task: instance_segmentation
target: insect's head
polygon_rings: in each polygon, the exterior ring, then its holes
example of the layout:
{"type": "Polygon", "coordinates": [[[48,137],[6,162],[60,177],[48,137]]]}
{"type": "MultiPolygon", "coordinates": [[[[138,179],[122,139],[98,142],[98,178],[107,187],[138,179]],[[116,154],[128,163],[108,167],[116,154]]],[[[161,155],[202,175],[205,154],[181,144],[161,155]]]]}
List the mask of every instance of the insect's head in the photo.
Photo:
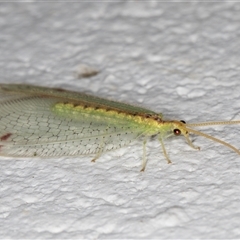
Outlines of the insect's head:
{"type": "Polygon", "coordinates": [[[173,129],[173,134],[177,136],[182,134],[184,135],[188,133],[185,127],[186,122],[183,120],[179,120],[181,121],[175,121],[173,124],[174,128],[173,129]]]}
{"type": "Polygon", "coordinates": [[[184,135],[184,136],[188,135],[188,132],[186,128],[186,122],[182,120],[178,121],[171,121],[171,135],[180,136],[180,135],[184,135]]]}
{"type": "Polygon", "coordinates": [[[188,124],[184,121],[183,120],[179,121],[171,121],[171,126],[172,134],[174,134],[176,136],[183,135],[190,146],[196,149],[199,149],[199,147],[194,146],[189,138],[189,133],[195,134],[212,140],[226,146],[230,148],[239,154],[240,154],[240,150],[239,150],[230,144],[224,141],[214,137],[207,134],[194,129],[194,127],[201,127],[215,125],[226,125],[239,124],[240,122],[240,121],[230,121],[216,122],[212,122],[194,123],[188,124]]]}

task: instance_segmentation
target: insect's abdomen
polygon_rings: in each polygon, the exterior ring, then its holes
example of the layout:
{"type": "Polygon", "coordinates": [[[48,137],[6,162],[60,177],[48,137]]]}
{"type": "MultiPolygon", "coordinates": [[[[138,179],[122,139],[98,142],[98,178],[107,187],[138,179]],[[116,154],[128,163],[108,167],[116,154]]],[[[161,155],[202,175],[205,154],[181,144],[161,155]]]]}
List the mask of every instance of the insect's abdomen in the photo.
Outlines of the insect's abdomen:
{"type": "Polygon", "coordinates": [[[103,117],[99,118],[99,116],[82,114],[80,111],[76,113],[78,117],[73,117],[74,114],[69,114],[66,110],[64,114],[57,114],[54,108],[59,103],[59,99],[28,96],[17,97],[13,94],[12,99],[9,97],[5,98],[3,102],[0,102],[0,155],[30,157],[37,156],[46,157],[53,156],[93,154],[98,152],[112,150],[127,145],[142,133],[122,123],[116,124],[103,117]]]}

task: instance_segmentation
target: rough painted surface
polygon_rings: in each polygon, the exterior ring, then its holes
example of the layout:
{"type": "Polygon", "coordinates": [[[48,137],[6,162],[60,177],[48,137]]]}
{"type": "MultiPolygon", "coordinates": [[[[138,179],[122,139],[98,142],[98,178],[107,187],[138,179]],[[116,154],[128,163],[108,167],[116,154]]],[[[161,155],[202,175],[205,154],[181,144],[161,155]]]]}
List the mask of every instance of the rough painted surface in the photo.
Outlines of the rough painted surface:
{"type": "MultiPolygon", "coordinates": [[[[81,90],[114,99],[145,106],[162,113],[168,118],[183,119],[188,122],[239,119],[239,98],[240,86],[239,61],[240,3],[179,3],[133,2],[114,3],[8,3],[2,3],[0,9],[0,83],[30,83],[81,90]],[[97,75],[87,78],[77,78],[79,67],[84,64],[100,71],[97,75]]],[[[226,148],[200,137],[194,137],[194,143],[201,146],[201,151],[194,151],[180,138],[170,139],[165,143],[173,165],[167,165],[157,141],[148,143],[148,156],[149,160],[146,172],[140,173],[142,145],[136,145],[103,155],[96,163],[92,163],[88,157],[37,160],[1,159],[0,178],[0,237],[5,238],[191,238],[236,238],[240,236],[239,222],[240,218],[240,157],[226,148]]],[[[240,126],[206,128],[206,132],[225,140],[240,148],[239,141],[240,126]]]]}

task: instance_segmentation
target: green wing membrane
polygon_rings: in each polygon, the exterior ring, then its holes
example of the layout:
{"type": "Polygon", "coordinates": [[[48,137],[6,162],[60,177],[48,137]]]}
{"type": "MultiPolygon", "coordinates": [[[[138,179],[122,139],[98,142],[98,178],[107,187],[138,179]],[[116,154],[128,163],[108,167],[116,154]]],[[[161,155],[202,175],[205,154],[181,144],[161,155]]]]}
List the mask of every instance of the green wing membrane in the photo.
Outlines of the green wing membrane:
{"type": "Polygon", "coordinates": [[[8,85],[2,84],[0,87],[0,155],[5,156],[30,157],[39,156],[46,157],[80,155],[95,154],[123,147],[129,144],[135,139],[142,135],[143,131],[137,127],[130,125],[123,119],[115,119],[108,116],[102,116],[94,115],[78,112],[77,117],[72,117],[67,115],[61,116],[55,113],[51,108],[56,104],[60,102],[72,101],[81,105],[87,104],[91,106],[97,106],[105,108],[116,109],[127,112],[135,111],[138,112],[152,112],[143,108],[133,107],[128,105],[99,98],[79,93],[65,91],[65,90],[52,89],[25,85],[8,85]]]}
{"type": "Polygon", "coordinates": [[[70,101],[74,101],[79,102],[84,105],[85,104],[95,107],[97,106],[103,108],[126,112],[131,114],[135,112],[138,113],[144,113],[155,114],[155,112],[151,111],[151,110],[140,107],[134,106],[127,104],[115,101],[113,101],[94,96],[88,95],[83,93],[67,91],[68,90],[50,88],[27,85],[7,84],[0,84],[1,91],[10,92],[18,94],[25,94],[29,96],[31,95],[35,96],[37,95],[45,97],[57,98],[64,99],[70,101]]]}

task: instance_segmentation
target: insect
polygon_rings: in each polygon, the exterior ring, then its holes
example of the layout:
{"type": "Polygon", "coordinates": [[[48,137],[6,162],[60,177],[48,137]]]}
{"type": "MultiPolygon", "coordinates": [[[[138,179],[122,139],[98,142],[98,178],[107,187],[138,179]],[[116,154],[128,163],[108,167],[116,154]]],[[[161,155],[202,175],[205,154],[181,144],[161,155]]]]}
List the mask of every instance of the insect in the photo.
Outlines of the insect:
{"type": "Polygon", "coordinates": [[[60,89],[54,89],[27,85],[7,84],[0,84],[0,156],[25,157],[53,157],[64,156],[85,155],[94,154],[93,162],[99,158],[103,152],[120,148],[129,144],[137,139],[141,139],[143,143],[142,171],[144,171],[147,163],[146,152],[146,141],[153,136],[157,136],[162,148],[165,157],[168,163],[171,163],[165,148],[163,140],[168,137],[183,135],[190,146],[195,149],[200,149],[193,144],[189,137],[189,133],[199,135],[217,142],[224,145],[239,154],[240,152],[237,148],[221,140],[192,128],[197,127],[212,125],[220,125],[239,124],[240,121],[232,121],[195,123],[187,124],[183,121],[169,120],[163,120],[162,114],[143,108],[80,93],[67,91],[60,89]]]}

